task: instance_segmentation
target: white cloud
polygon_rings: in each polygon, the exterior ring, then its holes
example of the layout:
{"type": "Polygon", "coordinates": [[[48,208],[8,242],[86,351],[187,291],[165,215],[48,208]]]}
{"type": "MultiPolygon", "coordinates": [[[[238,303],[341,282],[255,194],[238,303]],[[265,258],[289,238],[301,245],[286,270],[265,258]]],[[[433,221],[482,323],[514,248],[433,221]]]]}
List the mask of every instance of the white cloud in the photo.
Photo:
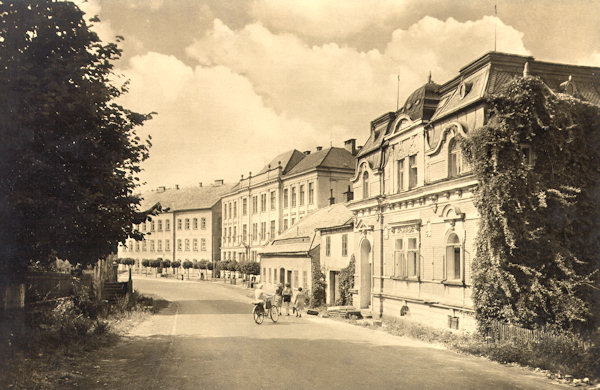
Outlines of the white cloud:
{"type": "Polygon", "coordinates": [[[175,184],[186,185],[218,179],[237,180],[240,174],[247,174],[248,170],[258,171],[273,156],[289,148],[291,144],[307,146],[316,132],[308,123],[276,113],[266,105],[247,79],[222,66],[201,67],[190,68],[174,57],[155,53],[132,58],[127,69],[122,70],[131,80],[130,93],[122,98],[122,103],[128,108],[141,112],[157,111],[158,115],[141,129],[140,134],[151,134],[153,139],[150,159],[144,163],[145,172],[141,175],[150,187],[175,184]]]}
{"type": "MultiPolygon", "coordinates": [[[[217,18],[211,30],[187,49],[187,53],[206,65],[220,64],[248,78],[267,103],[279,112],[287,112],[292,116],[304,118],[325,135],[338,134],[345,138],[353,137],[363,141],[368,134],[368,123],[382,113],[395,109],[397,73],[401,79],[400,95],[402,100],[416,88],[425,82],[429,70],[433,70],[434,80],[444,82],[458,73],[459,68],[493,48],[493,33],[495,24],[498,31],[500,49],[515,53],[527,54],[522,41],[522,34],[492,17],[462,23],[450,18],[444,21],[426,17],[407,29],[394,31],[384,51],[373,50],[366,52],[332,43],[310,46],[296,36],[286,33],[275,34],[259,23],[251,24],[235,32],[217,18]],[[332,129],[347,129],[346,135],[332,129]]],[[[334,139],[337,144],[344,139],[334,139]]]]}

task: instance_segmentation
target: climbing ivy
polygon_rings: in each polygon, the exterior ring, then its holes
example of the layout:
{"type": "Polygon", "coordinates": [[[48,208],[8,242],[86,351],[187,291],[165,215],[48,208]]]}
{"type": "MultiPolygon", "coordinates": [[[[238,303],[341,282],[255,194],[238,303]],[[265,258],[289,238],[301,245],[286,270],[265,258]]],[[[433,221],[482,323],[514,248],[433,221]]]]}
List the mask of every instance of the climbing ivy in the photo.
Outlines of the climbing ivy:
{"type": "Polygon", "coordinates": [[[342,269],[339,274],[339,293],[340,297],[336,300],[335,304],[341,306],[348,305],[352,305],[352,292],[351,292],[354,287],[355,267],[355,258],[352,254],[348,266],[342,269]]]}
{"type": "Polygon", "coordinates": [[[473,266],[473,298],[480,327],[485,330],[492,320],[496,319],[534,328],[545,326],[558,330],[585,331],[598,325],[599,284],[600,228],[600,108],[571,96],[554,93],[538,78],[526,77],[514,80],[501,92],[489,97],[490,119],[486,125],[474,131],[471,136],[460,140],[464,156],[472,167],[479,183],[475,196],[475,202],[481,217],[473,266]],[[524,147],[530,149],[534,156],[532,165],[525,157],[524,147]]]}

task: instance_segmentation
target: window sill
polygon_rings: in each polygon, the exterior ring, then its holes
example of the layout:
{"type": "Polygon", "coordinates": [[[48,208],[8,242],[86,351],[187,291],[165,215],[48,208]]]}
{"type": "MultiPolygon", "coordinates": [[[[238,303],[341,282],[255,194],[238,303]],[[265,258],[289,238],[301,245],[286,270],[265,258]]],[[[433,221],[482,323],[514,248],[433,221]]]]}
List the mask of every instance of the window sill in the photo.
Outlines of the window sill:
{"type": "Polygon", "coordinates": [[[406,277],[390,276],[390,279],[400,281],[409,281],[418,282],[421,280],[417,277],[406,277]]]}
{"type": "Polygon", "coordinates": [[[464,287],[466,286],[464,282],[460,280],[443,280],[441,283],[445,285],[458,286],[464,287]]]}

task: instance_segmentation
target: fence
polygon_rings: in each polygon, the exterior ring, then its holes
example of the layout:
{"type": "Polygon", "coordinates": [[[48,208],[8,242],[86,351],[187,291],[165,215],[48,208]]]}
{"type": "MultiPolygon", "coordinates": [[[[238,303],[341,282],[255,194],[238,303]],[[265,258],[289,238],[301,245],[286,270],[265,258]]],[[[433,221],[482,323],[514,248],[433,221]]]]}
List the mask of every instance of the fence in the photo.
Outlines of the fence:
{"type": "Polygon", "coordinates": [[[486,335],[488,337],[493,341],[505,341],[512,340],[518,343],[537,342],[549,341],[555,343],[563,343],[576,344],[582,349],[586,350],[592,346],[592,343],[583,340],[577,336],[565,334],[560,334],[549,330],[545,328],[529,329],[498,321],[492,321],[486,335]]]}

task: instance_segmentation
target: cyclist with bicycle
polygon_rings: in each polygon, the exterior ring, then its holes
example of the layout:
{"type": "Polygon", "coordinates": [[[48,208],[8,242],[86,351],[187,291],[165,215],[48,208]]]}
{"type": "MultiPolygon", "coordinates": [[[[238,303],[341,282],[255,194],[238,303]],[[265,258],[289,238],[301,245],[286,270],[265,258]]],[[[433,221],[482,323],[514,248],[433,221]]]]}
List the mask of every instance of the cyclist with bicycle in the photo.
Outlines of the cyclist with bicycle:
{"type": "Polygon", "coordinates": [[[279,315],[279,311],[276,305],[272,305],[272,298],[266,295],[263,290],[263,284],[259,283],[256,287],[253,314],[254,321],[258,324],[262,323],[265,316],[270,317],[273,322],[277,322],[279,315]]]}

